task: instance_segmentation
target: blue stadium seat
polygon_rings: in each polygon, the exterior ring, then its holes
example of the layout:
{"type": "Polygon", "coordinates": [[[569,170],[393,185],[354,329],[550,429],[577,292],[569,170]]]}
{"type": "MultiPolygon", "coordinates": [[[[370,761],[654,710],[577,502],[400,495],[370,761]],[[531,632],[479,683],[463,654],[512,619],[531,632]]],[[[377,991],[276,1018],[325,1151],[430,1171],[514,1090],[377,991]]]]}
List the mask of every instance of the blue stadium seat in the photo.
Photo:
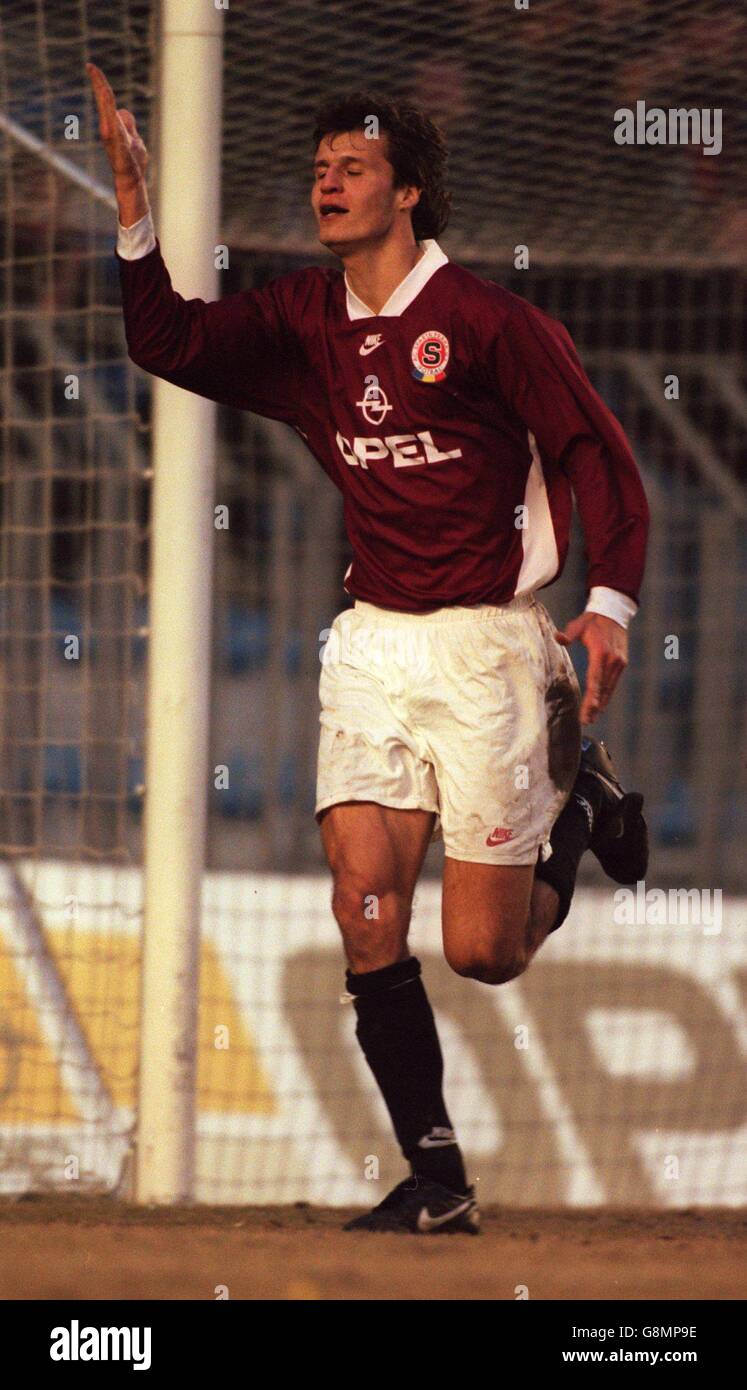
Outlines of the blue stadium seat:
{"type": "MultiPolygon", "coordinates": [[[[223,645],[220,655],[220,662],[232,675],[244,675],[253,674],[263,669],[269,660],[272,642],[269,616],[266,611],[253,609],[234,602],[228,606],[226,621],[223,631],[223,645]]],[[[283,656],[285,674],[291,678],[297,676],[301,670],[302,640],[299,630],[291,630],[286,639],[283,656]]]]}
{"type": "Polygon", "coordinates": [[[667,785],[662,799],[651,803],[648,813],[651,829],[658,844],[665,847],[693,845],[696,841],[696,821],[692,789],[684,779],[674,778],[667,785]]]}
{"type": "Polygon", "coordinates": [[[45,791],[56,794],[79,795],[82,789],[82,766],[80,749],[76,746],[48,744],[43,749],[43,784],[45,791]]]}
{"type": "Polygon", "coordinates": [[[213,790],[213,804],[220,814],[230,819],[257,819],[263,812],[263,799],[260,756],[253,754],[247,754],[240,750],[231,750],[227,756],[219,756],[216,761],[225,764],[229,770],[229,787],[213,790]]]}
{"type": "Polygon", "coordinates": [[[54,634],[53,647],[56,656],[67,663],[65,655],[65,639],[72,635],[77,637],[82,651],[83,647],[83,625],[78,596],[53,591],[50,600],[50,625],[54,634]]]}
{"type": "Polygon", "coordinates": [[[234,675],[251,674],[263,668],[267,661],[270,647],[268,614],[233,603],[228,608],[225,629],[225,645],[221,653],[221,664],[225,663],[229,671],[234,675]]]}

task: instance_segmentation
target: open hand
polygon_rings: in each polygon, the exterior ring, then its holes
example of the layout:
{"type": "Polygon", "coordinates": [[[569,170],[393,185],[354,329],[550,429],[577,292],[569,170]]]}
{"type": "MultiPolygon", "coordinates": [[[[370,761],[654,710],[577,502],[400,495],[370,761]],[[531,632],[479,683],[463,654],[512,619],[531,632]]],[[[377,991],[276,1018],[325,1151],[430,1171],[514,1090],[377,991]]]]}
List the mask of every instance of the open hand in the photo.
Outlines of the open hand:
{"type": "Polygon", "coordinates": [[[586,682],[580,713],[581,724],[592,723],[607,706],[618,681],[628,662],[628,639],[626,630],[612,619],[592,612],[584,612],[568,624],[563,632],[555,631],[555,637],[562,645],[569,646],[578,639],[585,645],[589,656],[586,682]]]}
{"type": "Polygon", "coordinates": [[[87,63],[86,68],[91,84],[98,111],[100,135],[113,171],[116,191],[120,194],[135,189],[143,182],[148,161],[148,151],[138,132],[135,117],[127,109],[117,109],[113,91],[103,72],[94,63],[87,63]]]}

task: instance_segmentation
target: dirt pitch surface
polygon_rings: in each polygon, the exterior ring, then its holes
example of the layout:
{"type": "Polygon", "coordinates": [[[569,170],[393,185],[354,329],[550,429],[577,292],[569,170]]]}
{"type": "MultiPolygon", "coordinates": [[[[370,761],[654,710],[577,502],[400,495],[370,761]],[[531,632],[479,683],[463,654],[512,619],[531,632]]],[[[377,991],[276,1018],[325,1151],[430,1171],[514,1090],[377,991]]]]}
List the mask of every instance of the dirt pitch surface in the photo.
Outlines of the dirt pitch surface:
{"type": "Polygon", "coordinates": [[[518,1286],[526,1285],[531,1299],[664,1299],[733,1300],[747,1297],[747,1215],[741,1211],[704,1209],[678,1212],[495,1210],[486,1212],[480,1237],[349,1234],[339,1229],[348,1212],[307,1207],[142,1209],[105,1199],[36,1198],[0,1201],[0,1297],[4,1299],[215,1299],[219,1285],[235,1300],[347,1300],[386,1299],[513,1300],[518,1286]]]}

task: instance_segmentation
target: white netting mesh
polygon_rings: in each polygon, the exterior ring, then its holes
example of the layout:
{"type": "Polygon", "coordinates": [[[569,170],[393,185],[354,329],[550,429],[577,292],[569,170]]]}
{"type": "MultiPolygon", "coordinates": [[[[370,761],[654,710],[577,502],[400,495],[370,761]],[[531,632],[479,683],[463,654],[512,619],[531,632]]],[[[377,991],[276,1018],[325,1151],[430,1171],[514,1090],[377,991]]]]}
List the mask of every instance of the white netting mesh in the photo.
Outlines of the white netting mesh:
{"type": "Polygon", "coordinates": [[[149,5],[3,5],[0,17],[0,440],[2,451],[0,554],[0,698],[2,705],[0,781],[0,992],[2,1016],[0,1103],[0,1186],[13,1190],[34,1185],[116,1184],[131,1129],[137,1034],[135,995],[140,893],[127,866],[140,859],[146,611],[145,557],[148,513],[147,439],[139,421],[147,396],[127,360],[112,243],[113,212],[83,183],[102,170],[82,65],[104,34],[117,80],[137,104],[142,95],[131,74],[147,72],[149,5]],[[51,878],[44,879],[43,860],[57,855],[51,878]]]}
{"type": "Polygon", "coordinates": [[[518,242],[528,245],[535,260],[550,263],[744,261],[745,247],[747,16],[727,0],[572,0],[531,0],[528,10],[516,10],[510,0],[466,0],[440,7],[427,0],[297,2],[271,7],[237,6],[226,29],[225,210],[232,241],[245,246],[314,247],[311,221],[299,227],[299,208],[304,204],[308,133],[318,97],[358,85],[416,101],[440,121],[449,139],[454,212],[448,246],[456,257],[506,263],[518,242]],[[691,146],[619,146],[613,139],[615,111],[640,101],[661,108],[720,108],[723,112],[723,151],[716,159],[691,146]]]}
{"type": "MultiPolygon", "coordinates": [[[[290,0],[272,7],[233,0],[225,21],[224,232],[233,245],[254,249],[316,250],[314,228],[306,210],[310,131],[319,99],[355,86],[418,102],[441,123],[449,139],[454,210],[449,242],[452,255],[495,263],[510,262],[516,243],[527,244],[536,263],[744,263],[747,225],[747,118],[743,97],[747,76],[747,14],[730,0],[532,0],[524,11],[507,0],[459,0],[441,8],[426,0],[290,0]],[[722,111],[722,151],[717,157],[704,155],[699,145],[616,145],[614,112],[643,101],[647,108],[722,111]]],[[[107,70],[121,104],[131,106],[148,134],[155,9],[147,0],[130,0],[113,8],[104,0],[69,0],[57,9],[38,1],[33,7],[8,8],[3,20],[5,49],[14,59],[6,65],[4,109],[51,145],[105,172],[100,153],[62,139],[61,115],[81,110],[83,61],[91,57],[107,70]]],[[[82,203],[68,191],[59,220],[74,221],[82,203]]]]}

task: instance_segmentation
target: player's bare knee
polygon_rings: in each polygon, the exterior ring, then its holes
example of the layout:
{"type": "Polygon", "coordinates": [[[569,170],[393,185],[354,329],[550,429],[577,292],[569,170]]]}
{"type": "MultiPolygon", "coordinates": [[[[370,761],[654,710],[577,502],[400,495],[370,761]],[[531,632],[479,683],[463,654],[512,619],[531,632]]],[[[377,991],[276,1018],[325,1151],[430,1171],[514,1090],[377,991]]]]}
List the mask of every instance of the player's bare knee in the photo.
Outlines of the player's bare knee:
{"type": "Polygon", "coordinates": [[[496,985],[508,982],[522,974],[527,966],[529,957],[524,946],[498,945],[488,948],[481,948],[461,950],[446,950],[446,957],[451,968],[462,977],[473,979],[486,984],[496,985]]]}
{"type": "Polygon", "coordinates": [[[409,923],[409,906],[395,890],[383,890],[355,875],[336,882],[333,890],[332,909],[344,940],[347,955],[354,969],[371,969],[399,958],[403,941],[406,937],[409,923]]]}
{"type": "Polygon", "coordinates": [[[362,875],[343,875],[334,881],[332,907],[335,918],[342,929],[352,928],[390,921],[398,913],[397,895],[391,890],[384,890],[375,880],[371,881],[362,875]]]}

